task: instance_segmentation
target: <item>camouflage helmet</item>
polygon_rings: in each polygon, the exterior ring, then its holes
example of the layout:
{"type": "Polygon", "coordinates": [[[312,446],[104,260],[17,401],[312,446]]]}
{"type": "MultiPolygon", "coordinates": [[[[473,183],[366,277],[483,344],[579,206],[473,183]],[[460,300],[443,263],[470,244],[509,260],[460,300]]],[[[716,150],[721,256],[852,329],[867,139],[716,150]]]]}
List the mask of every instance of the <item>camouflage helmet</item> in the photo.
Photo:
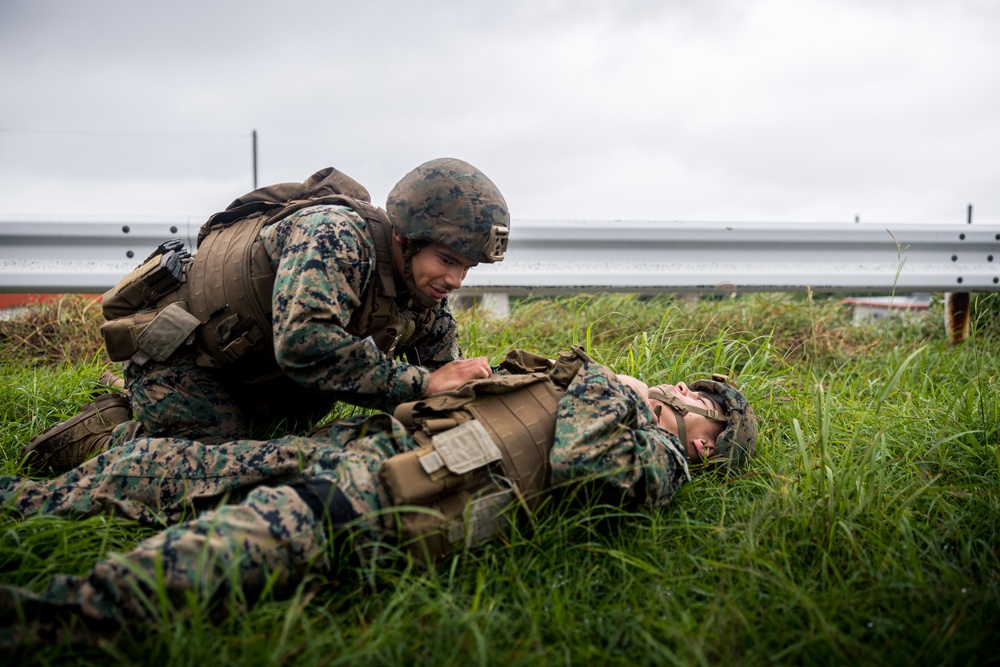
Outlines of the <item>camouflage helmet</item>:
{"type": "Polygon", "coordinates": [[[489,263],[502,261],[507,245],[510,223],[510,218],[506,202],[496,186],[485,174],[466,162],[452,158],[440,158],[420,165],[402,178],[388,194],[386,209],[393,227],[408,243],[410,256],[426,244],[436,242],[442,243],[458,254],[472,261],[489,263]]]}
{"type": "Polygon", "coordinates": [[[755,416],[746,398],[733,380],[722,374],[713,374],[711,379],[702,379],[689,383],[689,389],[706,393],[722,406],[727,426],[716,439],[715,451],[708,463],[714,463],[725,469],[734,469],[743,467],[754,454],[758,431],[755,416]]]}

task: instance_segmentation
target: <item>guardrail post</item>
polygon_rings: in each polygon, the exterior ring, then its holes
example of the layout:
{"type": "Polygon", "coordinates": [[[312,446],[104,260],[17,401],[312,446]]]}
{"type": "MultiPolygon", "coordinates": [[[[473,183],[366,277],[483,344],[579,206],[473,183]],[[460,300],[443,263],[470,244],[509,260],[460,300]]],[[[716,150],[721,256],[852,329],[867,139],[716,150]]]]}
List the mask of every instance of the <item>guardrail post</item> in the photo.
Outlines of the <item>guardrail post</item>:
{"type": "Polygon", "coordinates": [[[970,293],[966,292],[957,293],[945,292],[945,324],[947,332],[949,345],[957,345],[963,342],[968,338],[969,330],[971,304],[970,293]]]}

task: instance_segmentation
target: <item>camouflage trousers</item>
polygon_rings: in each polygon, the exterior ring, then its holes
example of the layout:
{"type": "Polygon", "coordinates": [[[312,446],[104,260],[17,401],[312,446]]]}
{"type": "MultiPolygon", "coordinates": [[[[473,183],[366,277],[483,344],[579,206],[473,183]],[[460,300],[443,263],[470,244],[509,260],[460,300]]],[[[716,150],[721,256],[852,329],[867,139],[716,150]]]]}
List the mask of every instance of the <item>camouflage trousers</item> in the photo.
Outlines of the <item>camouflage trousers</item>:
{"type": "Polygon", "coordinates": [[[417,446],[402,425],[386,415],[341,420],[322,438],[286,437],[263,442],[239,441],[217,446],[171,439],[139,439],[108,450],[75,470],[47,482],[0,476],[0,506],[28,514],[88,515],[110,511],[149,524],[174,524],[123,555],[114,555],[96,564],[84,577],[57,575],[41,594],[0,585],[0,644],[25,631],[21,618],[43,635],[59,617],[83,619],[89,627],[118,626],[126,619],[153,623],[161,612],[161,595],[181,609],[192,590],[211,600],[253,600],[266,586],[279,595],[295,589],[309,571],[324,571],[332,565],[331,536],[346,518],[355,547],[388,538],[396,531],[393,518],[378,511],[392,504],[377,480],[384,459],[417,446]],[[333,523],[323,503],[332,490],[343,502],[333,523]]]}
{"type": "MultiPolygon", "coordinates": [[[[134,414],[149,436],[192,439],[208,444],[218,444],[244,438],[252,438],[274,433],[276,428],[285,433],[303,432],[330,412],[336,401],[330,394],[307,389],[283,375],[261,382],[250,384],[239,379],[234,373],[200,366],[196,363],[197,353],[194,349],[181,349],[164,362],[150,361],[141,366],[127,361],[123,366],[123,373],[134,414]]],[[[119,426],[116,435],[127,431],[127,426],[119,426]]]]}

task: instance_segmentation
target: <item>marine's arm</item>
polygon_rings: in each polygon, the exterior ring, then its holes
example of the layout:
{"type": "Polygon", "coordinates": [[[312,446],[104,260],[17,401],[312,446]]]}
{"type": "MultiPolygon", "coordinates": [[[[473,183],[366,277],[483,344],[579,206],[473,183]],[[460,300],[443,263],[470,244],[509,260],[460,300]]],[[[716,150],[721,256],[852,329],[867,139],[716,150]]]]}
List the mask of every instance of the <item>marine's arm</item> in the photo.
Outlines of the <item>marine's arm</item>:
{"type": "Polygon", "coordinates": [[[685,453],[676,437],[656,425],[653,415],[643,398],[635,389],[622,383],[614,373],[600,364],[585,362],[581,370],[569,385],[558,406],[555,442],[550,458],[553,485],[571,481],[591,480],[605,489],[621,495],[626,502],[633,504],[666,505],[688,477],[685,453]]]}
{"type": "Polygon", "coordinates": [[[364,231],[364,222],[348,208],[333,206],[322,206],[303,210],[265,229],[260,236],[270,256],[278,260],[272,302],[275,357],[283,371],[302,385],[320,390],[353,394],[363,403],[381,407],[393,405],[421,397],[430,384],[430,370],[388,357],[371,342],[351,335],[346,330],[352,314],[361,303],[361,296],[374,279],[374,249],[364,231]]]}

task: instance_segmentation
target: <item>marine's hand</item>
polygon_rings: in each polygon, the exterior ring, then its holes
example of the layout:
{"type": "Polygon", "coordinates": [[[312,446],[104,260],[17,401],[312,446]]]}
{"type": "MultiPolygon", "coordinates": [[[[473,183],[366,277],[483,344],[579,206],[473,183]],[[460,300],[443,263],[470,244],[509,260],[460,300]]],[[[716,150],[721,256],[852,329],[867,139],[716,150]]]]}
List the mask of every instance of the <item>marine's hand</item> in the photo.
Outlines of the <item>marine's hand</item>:
{"type": "Polygon", "coordinates": [[[452,361],[431,372],[430,379],[427,390],[424,395],[428,396],[436,393],[453,389],[470,380],[488,378],[492,373],[488,360],[485,356],[468,359],[452,361]]]}

